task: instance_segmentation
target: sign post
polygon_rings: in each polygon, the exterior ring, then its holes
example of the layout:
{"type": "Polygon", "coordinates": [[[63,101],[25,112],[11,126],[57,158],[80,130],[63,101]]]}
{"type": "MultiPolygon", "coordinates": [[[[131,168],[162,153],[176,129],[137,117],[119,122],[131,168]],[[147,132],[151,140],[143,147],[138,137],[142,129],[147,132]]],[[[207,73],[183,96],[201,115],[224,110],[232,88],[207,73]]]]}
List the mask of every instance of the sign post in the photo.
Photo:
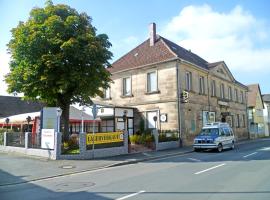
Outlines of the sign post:
{"type": "Polygon", "coordinates": [[[95,120],[97,116],[97,108],[96,104],[93,104],[92,110],[93,118],[93,136],[92,145],[93,157],[94,159],[94,147],[95,149],[94,143],[95,129],[95,120]]]}

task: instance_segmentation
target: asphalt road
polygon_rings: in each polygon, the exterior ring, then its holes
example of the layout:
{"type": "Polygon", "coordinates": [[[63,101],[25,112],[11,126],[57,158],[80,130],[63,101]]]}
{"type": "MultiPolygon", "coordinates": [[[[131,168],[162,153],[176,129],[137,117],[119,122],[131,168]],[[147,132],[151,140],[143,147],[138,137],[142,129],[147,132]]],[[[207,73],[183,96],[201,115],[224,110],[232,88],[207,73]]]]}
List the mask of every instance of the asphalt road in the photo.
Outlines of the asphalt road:
{"type": "Polygon", "coordinates": [[[0,187],[0,200],[13,199],[55,199],[72,200],[76,199],[83,200],[99,199],[104,200],[114,199],[121,200],[128,199],[132,200],[139,199],[151,199],[155,200],[160,199],[186,199],[203,199],[228,199],[247,200],[270,199],[270,138],[236,146],[235,150],[225,151],[221,153],[213,152],[197,152],[128,165],[81,173],[21,184],[0,187]]]}

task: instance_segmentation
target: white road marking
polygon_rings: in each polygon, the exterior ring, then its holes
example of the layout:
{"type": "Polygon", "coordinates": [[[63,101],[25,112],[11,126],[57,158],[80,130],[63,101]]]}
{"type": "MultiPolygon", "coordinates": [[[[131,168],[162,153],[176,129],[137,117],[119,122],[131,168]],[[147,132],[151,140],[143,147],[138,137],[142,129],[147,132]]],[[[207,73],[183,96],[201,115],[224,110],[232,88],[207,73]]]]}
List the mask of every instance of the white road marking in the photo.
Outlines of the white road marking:
{"type": "Polygon", "coordinates": [[[197,162],[201,162],[201,160],[193,158],[188,158],[189,160],[197,162]]]}
{"type": "Polygon", "coordinates": [[[139,191],[139,192],[128,195],[115,199],[117,200],[122,200],[135,196],[145,192],[146,191],[141,190],[143,191],[139,191]]]}
{"type": "Polygon", "coordinates": [[[253,152],[253,153],[243,156],[243,158],[246,158],[253,155],[257,154],[257,152],[253,152]]]}
{"type": "Polygon", "coordinates": [[[226,163],[224,163],[219,165],[203,170],[195,173],[194,174],[196,175],[206,172],[219,167],[226,165],[226,163]]]}
{"type": "Polygon", "coordinates": [[[259,150],[263,151],[269,151],[270,149],[270,147],[265,147],[259,150]]]}

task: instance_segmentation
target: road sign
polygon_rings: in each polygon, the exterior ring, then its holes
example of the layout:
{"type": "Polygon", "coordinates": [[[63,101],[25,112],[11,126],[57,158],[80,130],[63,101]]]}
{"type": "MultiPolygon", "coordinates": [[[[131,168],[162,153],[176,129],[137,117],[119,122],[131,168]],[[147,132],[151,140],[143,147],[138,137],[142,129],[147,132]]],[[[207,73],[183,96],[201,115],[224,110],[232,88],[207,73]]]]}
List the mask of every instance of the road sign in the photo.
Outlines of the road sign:
{"type": "Polygon", "coordinates": [[[160,114],[160,121],[163,122],[167,122],[167,114],[160,114]]]}

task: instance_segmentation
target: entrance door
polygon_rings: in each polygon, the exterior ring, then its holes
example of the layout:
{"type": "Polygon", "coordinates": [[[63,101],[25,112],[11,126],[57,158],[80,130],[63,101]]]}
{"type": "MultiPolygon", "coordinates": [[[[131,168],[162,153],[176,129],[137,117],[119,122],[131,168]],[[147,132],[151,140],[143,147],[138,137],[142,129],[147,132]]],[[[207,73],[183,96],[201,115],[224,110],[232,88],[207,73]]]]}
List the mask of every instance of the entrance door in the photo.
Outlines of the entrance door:
{"type": "Polygon", "coordinates": [[[221,122],[225,123],[226,122],[226,118],[227,117],[223,116],[222,115],[221,122]]]}

